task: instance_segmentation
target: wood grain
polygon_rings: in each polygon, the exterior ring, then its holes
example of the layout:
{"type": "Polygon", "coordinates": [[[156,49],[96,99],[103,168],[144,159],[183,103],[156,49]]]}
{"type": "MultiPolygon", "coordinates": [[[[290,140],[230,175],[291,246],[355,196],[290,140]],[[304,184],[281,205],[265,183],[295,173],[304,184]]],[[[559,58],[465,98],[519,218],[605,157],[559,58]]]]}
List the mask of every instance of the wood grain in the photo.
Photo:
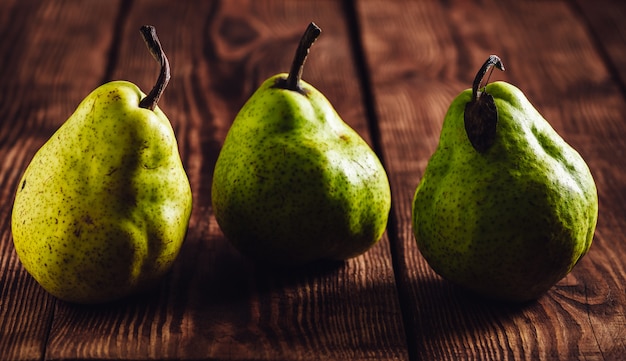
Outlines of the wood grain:
{"type": "Polygon", "coordinates": [[[622,120],[626,113],[619,79],[612,78],[606,61],[600,57],[583,21],[578,21],[581,14],[565,2],[409,2],[364,2],[358,2],[362,35],[371,76],[386,165],[391,175],[396,217],[392,250],[398,256],[399,290],[407,321],[410,353],[414,358],[434,360],[447,359],[545,359],[558,360],[585,359],[618,360],[626,351],[624,327],[625,303],[623,261],[626,251],[624,244],[615,242],[626,226],[623,216],[624,169],[610,166],[612,152],[622,153],[626,148],[622,120]],[[475,71],[490,53],[500,54],[507,68],[507,72],[494,74],[494,79],[506,80],[518,85],[561,135],[586,158],[597,182],[601,204],[600,219],[592,250],[568,276],[537,302],[517,307],[474,298],[439,278],[428,266],[417,250],[410,226],[410,216],[412,197],[427,162],[435,148],[447,106],[458,92],[469,87],[475,71]],[[387,22],[401,25],[383,27],[387,22]],[[397,39],[391,46],[386,39],[397,39]]]}
{"type": "MultiPolygon", "coordinates": [[[[623,26],[623,20],[626,16],[626,8],[619,2],[610,0],[593,3],[579,0],[572,3],[573,7],[588,29],[589,36],[593,39],[599,55],[612,75],[619,79],[619,84],[626,84],[626,52],[624,48],[626,41],[626,27],[623,26]]],[[[625,95],[626,89],[622,85],[621,92],[625,95]]]]}

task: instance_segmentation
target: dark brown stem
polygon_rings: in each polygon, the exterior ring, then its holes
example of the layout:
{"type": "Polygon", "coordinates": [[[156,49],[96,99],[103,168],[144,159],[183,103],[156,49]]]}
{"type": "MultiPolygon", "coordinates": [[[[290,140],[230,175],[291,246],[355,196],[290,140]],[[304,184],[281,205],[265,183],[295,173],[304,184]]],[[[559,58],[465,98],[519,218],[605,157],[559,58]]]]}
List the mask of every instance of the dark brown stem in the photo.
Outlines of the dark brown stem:
{"type": "Polygon", "coordinates": [[[156,61],[160,63],[161,67],[160,73],[156,83],[148,95],[139,102],[139,107],[147,109],[154,110],[160,98],[170,79],[170,67],[169,62],[162,48],[159,40],[157,36],[155,27],[147,25],[140,27],[140,31],[149,50],[156,61]]]}
{"type": "Polygon", "coordinates": [[[496,55],[490,55],[489,57],[479,70],[474,80],[472,90],[472,102],[476,101],[479,95],[479,89],[482,82],[487,72],[491,69],[491,71],[488,77],[486,82],[488,82],[494,67],[504,72],[504,66],[500,58],[496,55]]]}
{"type": "Polygon", "coordinates": [[[481,84],[487,72],[491,69],[489,76],[486,81],[488,82],[494,67],[504,71],[504,67],[499,57],[495,55],[490,55],[478,72],[473,83],[471,100],[465,105],[464,117],[465,129],[469,140],[475,150],[480,153],[484,153],[488,151],[494,143],[496,139],[496,132],[498,117],[497,107],[494,98],[483,89],[482,94],[479,90],[481,84]]]}
{"type": "Polygon", "coordinates": [[[303,70],[304,64],[309,53],[309,49],[321,33],[321,30],[315,23],[311,22],[308,26],[301,38],[288,76],[286,82],[286,89],[297,91],[301,91],[300,82],[303,70]]]}

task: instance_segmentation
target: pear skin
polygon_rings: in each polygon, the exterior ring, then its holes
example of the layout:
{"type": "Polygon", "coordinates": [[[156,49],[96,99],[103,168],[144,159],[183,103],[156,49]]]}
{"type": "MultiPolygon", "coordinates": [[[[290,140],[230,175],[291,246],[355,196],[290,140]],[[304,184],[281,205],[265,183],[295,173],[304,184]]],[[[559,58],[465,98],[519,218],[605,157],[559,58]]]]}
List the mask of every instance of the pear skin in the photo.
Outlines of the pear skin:
{"type": "MultiPolygon", "coordinates": [[[[291,74],[279,74],[267,79],[242,107],[229,130],[215,167],[212,188],[213,208],[217,222],[229,241],[240,251],[257,262],[274,265],[300,265],[322,260],[342,260],[362,254],[380,239],[386,227],[391,202],[389,184],[385,171],[376,155],[365,141],[341,119],[326,97],[309,84],[299,78],[303,59],[295,61],[291,74]]],[[[304,52],[296,51],[302,55],[309,51],[307,46],[304,52]]]]}
{"type": "Polygon", "coordinates": [[[16,193],[12,216],[12,229],[15,249],[24,267],[44,289],[60,299],[80,303],[97,303],[115,300],[151,287],[161,279],[176,259],[187,231],[192,201],[190,185],[181,161],[174,132],[166,116],[157,106],[152,110],[139,107],[140,100],[147,98],[136,85],[125,81],[114,81],[100,86],[85,98],[70,117],[37,152],[23,174],[16,193]]]}
{"type": "Polygon", "coordinates": [[[435,271],[446,279],[487,297],[522,302],[538,298],[567,274],[588,251],[592,242],[598,215],[597,190],[589,168],[579,153],[563,140],[517,87],[504,82],[495,82],[487,85],[482,92],[491,95],[497,109],[497,124],[493,142],[484,153],[475,149],[469,139],[464,122],[465,106],[472,100],[472,89],[465,90],[454,99],[445,117],[438,146],[430,160],[413,199],[413,224],[415,237],[421,253],[435,271]]]}

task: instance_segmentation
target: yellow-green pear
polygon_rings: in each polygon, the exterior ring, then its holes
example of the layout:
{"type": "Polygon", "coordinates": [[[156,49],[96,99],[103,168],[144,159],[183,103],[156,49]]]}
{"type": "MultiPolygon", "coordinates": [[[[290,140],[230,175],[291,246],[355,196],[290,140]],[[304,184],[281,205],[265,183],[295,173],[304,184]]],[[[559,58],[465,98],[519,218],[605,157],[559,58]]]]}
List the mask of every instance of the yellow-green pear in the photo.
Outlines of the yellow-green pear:
{"type": "Polygon", "coordinates": [[[161,62],[161,74],[152,92],[147,96],[134,84],[124,81],[113,81],[97,88],[83,100],[72,115],[35,154],[19,183],[15,198],[12,216],[12,229],[15,248],[24,267],[45,290],[63,300],[79,303],[97,303],[115,300],[154,286],[171,267],[178,254],[186,234],[192,205],[190,185],[179,155],[175,135],[168,119],[156,104],[170,77],[169,64],[152,26],[143,26],[142,33],[155,59],[161,62]]]}
{"type": "Polygon", "coordinates": [[[438,147],[429,161],[413,200],[413,229],[419,250],[432,268],[443,277],[476,293],[492,298],[520,302],[537,299],[565,276],[588,251],[592,242],[598,215],[598,200],[596,187],[589,168],[579,153],[563,140],[516,86],[503,82],[495,82],[479,88],[484,76],[493,65],[504,71],[500,58],[492,55],[477,74],[472,88],[461,92],[453,101],[444,119],[438,147]]]}
{"type": "Polygon", "coordinates": [[[273,265],[299,265],[322,260],[342,260],[362,254],[380,239],[386,227],[390,206],[390,190],[387,176],[377,156],[365,141],[341,119],[328,100],[311,85],[301,80],[302,68],[310,47],[320,33],[320,29],[312,22],[303,35],[289,74],[278,74],[267,79],[243,106],[229,130],[215,167],[212,189],[213,212],[225,236],[244,254],[261,263],[273,265]]]}

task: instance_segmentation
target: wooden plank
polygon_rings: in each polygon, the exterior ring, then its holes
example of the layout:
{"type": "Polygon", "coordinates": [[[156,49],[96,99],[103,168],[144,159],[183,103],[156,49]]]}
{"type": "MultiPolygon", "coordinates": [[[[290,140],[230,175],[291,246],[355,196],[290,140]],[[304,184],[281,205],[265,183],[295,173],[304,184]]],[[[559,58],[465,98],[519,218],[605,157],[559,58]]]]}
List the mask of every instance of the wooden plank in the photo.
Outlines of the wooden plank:
{"type": "Polygon", "coordinates": [[[368,137],[358,80],[349,44],[350,39],[340,3],[308,1],[290,2],[275,1],[181,2],[159,1],[135,1],[129,11],[119,41],[117,64],[110,77],[129,79],[145,89],[150,87],[156,75],[156,66],[146,52],[136,28],[145,22],[155,25],[172,64],[172,81],[159,104],[173,124],[194,192],[194,208],[188,236],[176,266],[159,288],[150,293],[109,305],[77,306],[58,302],[46,356],[50,359],[229,359],[306,360],[407,359],[406,348],[387,237],[365,255],[343,263],[300,270],[264,270],[244,259],[229,245],[219,230],[211,211],[210,187],[213,167],[222,142],[236,113],[262,80],[280,71],[287,71],[298,39],[309,21],[316,20],[324,32],[314,46],[303,77],[326,94],[346,121],[368,137]]]}
{"type": "Polygon", "coordinates": [[[607,0],[597,1],[592,3],[580,0],[573,2],[574,9],[578,11],[583,19],[588,25],[589,30],[589,34],[594,42],[608,69],[614,77],[618,78],[622,85],[621,91],[626,94],[626,59],[626,50],[624,46],[626,43],[626,28],[623,24],[623,20],[626,16],[626,5],[624,2],[615,0],[607,0]]]}
{"type": "Polygon", "coordinates": [[[0,358],[14,360],[42,360],[52,319],[55,301],[29,276],[21,265],[14,250],[10,224],[13,197],[19,178],[35,152],[65,119],[78,100],[77,96],[96,84],[99,79],[98,66],[102,59],[106,59],[107,36],[101,37],[102,42],[93,43],[92,37],[99,32],[96,24],[104,24],[115,17],[115,3],[112,7],[99,4],[42,2],[29,0],[1,2],[0,7],[0,53],[2,57],[0,92],[2,99],[0,106],[0,188],[0,300],[0,358]],[[58,26],[69,21],[73,24],[72,28],[58,26]],[[82,30],[80,34],[73,34],[78,29],[82,30]]]}
{"type": "Polygon", "coordinates": [[[399,256],[399,284],[402,303],[406,312],[410,352],[416,359],[440,360],[491,359],[547,359],[556,360],[589,359],[616,360],[622,358],[626,350],[626,297],[623,286],[626,275],[623,260],[626,255],[624,208],[626,193],[624,167],[616,166],[626,148],[622,121],[626,113],[625,102],[578,14],[565,2],[461,2],[407,1],[389,2],[361,1],[357,4],[368,68],[371,73],[376,112],[380,127],[386,165],[392,179],[395,224],[392,247],[399,256]],[[494,73],[492,79],[506,80],[519,86],[562,136],[579,151],[589,164],[598,186],[601,210],[595,240],[590,252],[567,277],[537,302],[521,306],[506,305],[473,298],[435,275],[418,252],[412,233],[410,213],[413,194],[429,158],[437,144],[443,118],[449,104],[460,91],[469,87],[476,71],[490,53],[500,54],[507,68],[506,73],[494,73]]]}

